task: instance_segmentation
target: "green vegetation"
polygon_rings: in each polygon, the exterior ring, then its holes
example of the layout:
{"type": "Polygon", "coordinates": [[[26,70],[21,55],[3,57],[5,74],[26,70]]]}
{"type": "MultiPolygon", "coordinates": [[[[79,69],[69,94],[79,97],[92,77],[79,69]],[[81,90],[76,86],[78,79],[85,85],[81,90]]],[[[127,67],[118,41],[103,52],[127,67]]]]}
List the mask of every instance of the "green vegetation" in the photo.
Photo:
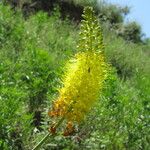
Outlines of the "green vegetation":
{"type": "MultiPolygon", "coordinates": [[[[47,115],[52,102],[58,93],[58,89],[61,85],[60,78],[65,70],[64,66],[67,60],[76,53],[76,44],[78,40],[79,27],[66,18],[64,21],[60,19],[61,14],[56,8],[51,16],[42,11],[30,16],[25,20],[19,10],[14,11],[0,2],[0,149],[5,150],[25,150],[32,149],[43,137],[47,132],[50,120],[47,115]]],[[[105,47],[105,54],[109,63],[112,64],[112,71],[106,83],[106,87],[103,89],[103,93],[96,105],[91,111],[83,122],[77,128],[79,129],[71,136],[65,137],[61,135],[54,137],[50,137],[47,142],[43,145],[43,149],[63,149],[67,150],[74,149],[96,149],[111,150],[116,149],[120,150],[124,149],[131,150],[148,150],[150,146],[150,131],[149,124],[150,120],[149,116],[150,106],[150,68],[149,70],[150,62],[150,42],[148,41],[144,44],[138,41],[139,34],[135,34],[131,32],[130,28],[135,28],[131,25],[129,29],[126,25],[126,34],[121,33],[121,37],[118,37],[116,33],[119,25],[120,19],[113,25],[108,21],[104,22],[100,17],[102,23],[105,47]],[[110,26],[113,27],[110,33],[110,26]],[[127,37],[131,35],[132,39],[127,37]]]]}

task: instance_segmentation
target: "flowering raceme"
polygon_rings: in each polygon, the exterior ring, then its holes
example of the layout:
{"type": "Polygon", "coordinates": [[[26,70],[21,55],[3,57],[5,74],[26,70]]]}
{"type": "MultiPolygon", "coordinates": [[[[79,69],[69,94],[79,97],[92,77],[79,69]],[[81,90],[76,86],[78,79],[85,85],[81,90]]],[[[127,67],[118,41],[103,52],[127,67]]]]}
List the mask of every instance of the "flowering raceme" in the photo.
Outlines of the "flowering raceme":
{"type": "Polygon", "coordinates": [[[74,127],[73,122],[79,122],[84,119],[84,117],[94,104],[98,98],[102,89],[104,86],[104,82],[107,76],[108,72],[108,65],[105,60],[103,53],[104,48],[102,32],[97,19],[94,15],[92,7],[86,7],[84,10],[83,19],[81,23],[81,29],[78,47],[77,47],[79,52],[70,60],[66,66],[66,71],[62,80],[63,87],[59,89],[59,95],[58,100],[54,101],[52,109],[48,113],[50,117],[56,117],[54,118],[61,117],[56,124],[54,121],[49,129],[50,133],[49,133],[32,149],[34,150],[38,149],[42,144],[50,135],[54,135],[56,133],[56,129],[60,126],[65,118],[67,121],[66,127],[63,133],[64,136],[72,135],[75,131],[74,127]]]}
{"type": "Polygon", "coordinates": [[[103,87],[104,81],[106,79],[107,75],[107,67],[108,69],[103,53],[103,49],[104,47],[102,41],[102,34],[100,28],[100,27],[96,18],[94,15],[93,10],[89,7],[87,7],[84,11],[83,19],[84,17],[84,19],[81,24],[81,29],[80,38],[79,42],[78,47],[79,52],[77,53],[73,59],[71,59],[67,65],[65,74],[62,80],[63,86],[59,91],[59,95],[58,99],[54,102],[53,107],[49,114],[52,117],[56,117],[61,116],[65,118],[69,122],[80,122],[91,108],[92,106],[98,98],[103,87]]]}

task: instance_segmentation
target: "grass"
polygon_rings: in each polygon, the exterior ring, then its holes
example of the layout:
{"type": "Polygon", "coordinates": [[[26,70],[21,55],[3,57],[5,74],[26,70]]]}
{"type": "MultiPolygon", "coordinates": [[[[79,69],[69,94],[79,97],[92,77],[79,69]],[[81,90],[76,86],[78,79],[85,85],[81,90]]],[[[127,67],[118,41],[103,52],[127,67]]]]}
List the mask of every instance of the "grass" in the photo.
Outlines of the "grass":
{"type": "MultiPolygon", "coordinates": [[[[48,125],[48,121],[52,121],[47,116],[47,112],[51,105],[52,101],[58,94],[57,88],[61,85],[60,78],[65,70],[63,68],[67,60],[76,53],[76,44],[78,40],[78,27],[72,23],[67,19],[63,21],[59,18],[59,13],[57,10],[50,18],[45,12],[40,12],[24,20],[20,12],[14,12],[8,7],[0,4],[0,91],[0,149],[8,150],[11,149],[31,149],[46,133],[48,125]]],[[[114,70],[110,75],[109,80],[106,81],[106,87],[97,104],[88,115],[85,120],[78,127],[78,132],[71,137],[66,138],[60,135],[54,138],[50,138],[44,146],[45,149],[56,149],[56,145],[60,149],[120,149],[139,150],[141,149],[148,150],[150,138],[149,134],[149,111],[150,107],[149,103],[150,83],[149,73],[150,58],[149,45],[140,45],[126,42],[114,34],[109,32],[107,28],[103,27],[104,31],[105,53],[107,60],[111,63],[114,70]]]]}

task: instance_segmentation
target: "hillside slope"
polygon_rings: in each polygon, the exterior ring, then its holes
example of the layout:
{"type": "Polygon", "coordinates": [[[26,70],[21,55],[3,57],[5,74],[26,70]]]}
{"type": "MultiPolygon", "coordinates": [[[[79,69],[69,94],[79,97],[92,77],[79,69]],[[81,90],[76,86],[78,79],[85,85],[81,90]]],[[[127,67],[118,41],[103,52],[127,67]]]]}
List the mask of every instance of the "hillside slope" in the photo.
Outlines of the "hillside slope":
{"type": "MultiPolygon", "coordinates": [[[[47,112],[58,92],[57,90],[61,85],[60,79],[64,71],[65,63],[77,52],[76,47],[78,40],[79,26],[73,24],[69,19],[60,20],[60,12],[56,9],[50,17],[47,13],[39,12],[31,16],[25,20],[19,10],[15,12],[7,6],[0,3],[0,91],[0,149],[17,149],[21,150],[31,149],[35,143],[41,139],[47,131],[49,119],[48,120],[47,112]]],[[[139,150],[141,149],[148,150],[150,138],[149,134],[149,112],[150,106],[149,102],[150,98],[150,56],[150,45],[138,44],[128,42],[117,36],[114,31],[110,31],[106,24],[102,24],[103,29],[105,48],[105,53],[107,60],[112,66],[112,72],[109,78],[106,82],[106,86],[97,104],[91,111],[83,123],[78,126],[78,131],[72,136],[67,138],[60,135],[55,138],[50,138],[44,146],[45,149],[72,149],[119,149],[133,149],[139,150]]]]}

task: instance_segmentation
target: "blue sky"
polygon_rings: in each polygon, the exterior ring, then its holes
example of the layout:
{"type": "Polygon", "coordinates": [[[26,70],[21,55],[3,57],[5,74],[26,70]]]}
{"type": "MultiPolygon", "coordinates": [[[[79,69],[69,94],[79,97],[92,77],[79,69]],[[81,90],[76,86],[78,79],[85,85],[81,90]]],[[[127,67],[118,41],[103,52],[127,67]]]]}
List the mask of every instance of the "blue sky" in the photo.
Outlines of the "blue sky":
{"type": "Polygon", "coordinates": [[[113,3],[125,6],[127,5],[127,6],[131,7],[131,9],[130,14],[126,17],[127,21],[137,21],[142,27],[142,31],[146,36],[146,37],[150,38],[150,0],[104,0],[107,2],[113,3]]]}

